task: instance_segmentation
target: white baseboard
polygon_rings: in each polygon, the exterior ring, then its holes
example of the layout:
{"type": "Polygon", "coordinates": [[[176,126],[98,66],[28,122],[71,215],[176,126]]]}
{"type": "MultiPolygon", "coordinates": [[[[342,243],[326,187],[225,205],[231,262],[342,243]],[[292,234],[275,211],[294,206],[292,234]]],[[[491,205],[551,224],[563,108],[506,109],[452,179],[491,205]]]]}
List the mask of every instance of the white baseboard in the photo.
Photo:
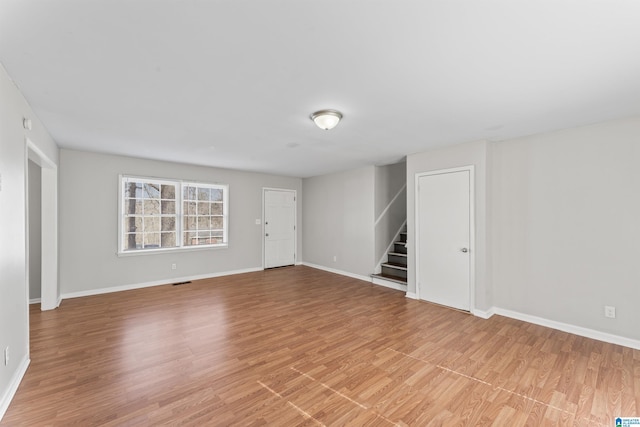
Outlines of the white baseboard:
{"type": "Polygon", "coordinates": [[[143,283],[117,286],[83,291],[65,293],[60,296],[60,300],[74,298],[124,291],[138,289],[175,283],[219,277],[238,274],[262,271],[261,267],[253,268],[201,275],[173,278],[143,283]]]}
{"type": "Polygon", "coordinates": [[[491,308],[485,311],[477,309],[472,310],[472,314],[475,316],[485,319],[489,319],[491,317],[495,314],[495,307],[491,307],[491,308]]]}
{"type": "Polygon", "coordinates": [[[538,317],[531,315],[500,308],[494,307],[488,311],[493,311],[495,314],[539,325],[593,339],[640,350],[640,341],[603,332],[591,329],[538,317]]]}
{"type": "Polygon", "coordinates": [[[32,298],[34,299],[29,299],[29,303],[30,305],[32,304],[36,304],[41,303],[41,298],[32,298]]]}
{"type": "Polygon", "coordinates": [[[26,354],[13,376],[9,385],[7,389],[0,399],[0,422],[5,414],[25,374],[30,363],[29,357],[26,354]]]}
{"type": "Polygon", "coordinates": [[[417,294],[413,292],[407,292],[406,294],[406,298],[408,298],[416,300],[418,299],[417,296],[417,294]]]}
{"type": "Polygon", "coordinates": [[[352,273],[327,267],[306,262],[304,262],[301,264],[309,267],[318,269],[337,274],[368,282],[371,283],[371,276],[365,276],[352,273]]]}
{"type": "Polygon", "coordinates": [[[405,285],[398,283],[381,279],[383,278],[371,277],[371,282],[375,285],[381,286],[393,289],[395,290],[404,291],[406,292],[407,288],[407,285],[405,285]]]}

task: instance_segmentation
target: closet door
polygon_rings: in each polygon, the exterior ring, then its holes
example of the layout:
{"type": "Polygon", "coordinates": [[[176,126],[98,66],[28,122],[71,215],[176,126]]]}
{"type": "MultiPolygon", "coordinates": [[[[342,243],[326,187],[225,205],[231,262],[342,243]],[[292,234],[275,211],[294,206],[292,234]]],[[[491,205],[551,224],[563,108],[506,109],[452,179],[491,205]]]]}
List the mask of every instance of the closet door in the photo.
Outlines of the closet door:
{"type": "Polygon", "coordinates": [[[464,169],[432,172],[417,175],[417,208],[416,215],[417,294],[420,299],[468,311],[470,310],[471,281],[471,209],[472,191],[471,180],[473,170],[464,169]]]}

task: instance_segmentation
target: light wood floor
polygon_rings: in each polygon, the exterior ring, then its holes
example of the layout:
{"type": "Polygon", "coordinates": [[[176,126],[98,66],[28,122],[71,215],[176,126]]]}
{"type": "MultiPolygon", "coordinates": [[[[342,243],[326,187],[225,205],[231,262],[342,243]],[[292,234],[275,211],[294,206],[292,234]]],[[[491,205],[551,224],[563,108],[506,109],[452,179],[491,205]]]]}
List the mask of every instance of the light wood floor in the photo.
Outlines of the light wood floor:
{"type": "Polygon", "coordinates": [[[1,426],[187,425],[296,426],[398,426],[457,425],[538,426],[542,425],[613,426],[614,416],[640,416],[640,351],[604,343],[498,316],[486,320],[405,297],[403,293],[306,267],[294,267],[206,280],[180,286],[166,286],[67,300],[56,311],[40,312],[37,305],[31,309],[31,364],[1,426]]]}

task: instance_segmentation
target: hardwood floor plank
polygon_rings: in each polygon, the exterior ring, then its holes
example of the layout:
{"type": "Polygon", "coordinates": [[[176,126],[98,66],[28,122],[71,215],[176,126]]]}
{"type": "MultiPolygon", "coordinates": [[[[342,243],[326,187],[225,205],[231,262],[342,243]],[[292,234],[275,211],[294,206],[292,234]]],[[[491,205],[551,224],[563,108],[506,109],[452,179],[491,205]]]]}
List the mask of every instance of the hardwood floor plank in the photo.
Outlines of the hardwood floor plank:
{"type": "Polygon", "coordinates": [[[471,426],[610,426],[615,416],[640,416],[640,352],[499,316],[484,320],[454,310],[405,298],[404,293],[307,267],[292,267],[191,282],[181,286],[164,286],[67,300],[55,311],[41,312],[36,304],[30,307],[31,364],[0,426],[143,426],[147,425],[222,426],[432,426],[448,425],[471,426]]]}

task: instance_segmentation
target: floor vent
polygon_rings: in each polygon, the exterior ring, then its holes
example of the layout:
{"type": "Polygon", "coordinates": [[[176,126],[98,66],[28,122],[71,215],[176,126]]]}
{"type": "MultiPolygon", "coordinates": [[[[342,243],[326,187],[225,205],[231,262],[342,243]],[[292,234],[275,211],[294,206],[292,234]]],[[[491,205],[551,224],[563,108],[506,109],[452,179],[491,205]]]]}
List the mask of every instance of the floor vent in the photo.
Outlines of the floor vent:
{"type": "Polygon", "coordinates": [[[183,282],[173,283],[173,286],[183,285],[184,284],[188,284],[192,282],[190,281],[185,281],[183,282]]]}

